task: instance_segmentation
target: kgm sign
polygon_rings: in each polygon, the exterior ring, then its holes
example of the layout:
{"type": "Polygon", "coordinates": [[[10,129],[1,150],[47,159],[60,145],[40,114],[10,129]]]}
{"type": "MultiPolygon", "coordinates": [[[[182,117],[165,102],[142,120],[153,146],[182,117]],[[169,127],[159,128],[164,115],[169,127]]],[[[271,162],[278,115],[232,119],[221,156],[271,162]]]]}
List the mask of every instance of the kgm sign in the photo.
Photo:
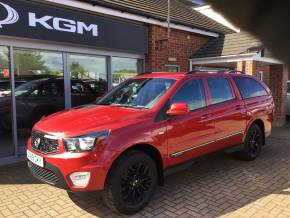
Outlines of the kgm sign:
{"type": "MultiPolygon", "coordinates": [[[[84,31],[92,32],[92,35],[96,37],[98,36],[98,26],[95,24],[86,25],[84,22],[71,20],[69,19],[62,18],[50,16],[47,15],[42,17],[37,17],[36,13],[29,12],[28,14],[29,24],[30,27],[37,27],[37,25],[40,25],[45,28],[49,30],[52,30],[68,32],[82,34],[84,33],[84,31]],[[51,25],[47,22],[51,21],[52,25],[51,25]]],[[[14,24],[15,23],[19,20],[19,15],[16,10],[8,5],[1,2],[0,1],[0,5],[1,5],[5,8],[7,12],[7,16],[4,20],[0,21],[0,28],[2,28],[2,25],[14,24]]]]}
{"type": "Polygon", "coordinates": [[[49,30],[53,30],[60,31],[75,33],[82,34],[84,33],[84,31],[92,32],[92,35],[96,37],[98,36],[98,26],[95,24],[86,25],[84,22],[67,19],[56,17],[50,16],[46,16],[37,18],[35,13],[29,13],[29,26],[33,27],[37,27],[37,25],[41,25],[45,28],[49,30]],[[52,25],[51,25],[47,22],[51,21],[52,25]]]}
{"type": "Polygon", "coordinates": [[[96,47],[107,48],[111,48],[123,50],[128,50],[146,53],[148,45],[148,30],[146,26],[125,22],[94,15],[80,13],[63,8],[50,6],[32,2],[27,0],[0,0],[0,35],[14,36],[24,38],[28,38],[52,41],[63,42],[78,44],[83,44],[96,47]]]}

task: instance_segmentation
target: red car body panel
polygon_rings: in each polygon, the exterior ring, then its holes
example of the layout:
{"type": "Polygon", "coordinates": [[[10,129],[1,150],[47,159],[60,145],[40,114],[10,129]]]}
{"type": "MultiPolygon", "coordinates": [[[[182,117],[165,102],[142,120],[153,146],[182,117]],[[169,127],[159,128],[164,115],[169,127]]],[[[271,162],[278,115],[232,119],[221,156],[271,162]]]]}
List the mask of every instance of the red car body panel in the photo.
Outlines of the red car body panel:
{"type": "Polygon", "coordinates": [[[107,106],[90,105],[76,108],[51,115],[40,121],[34,126],[34,130],[57,136],[59,145],[59,152],[47,156],[32,149],[29,138],[27,149],[44,158],[46,162],[58,168],[62,174],[70,190],[100,190],[104,188],[105,181],[109,171],[115,160],[125,151],[133,146],[147,144],[157,149],[161,157],[163,170],[197,157],[243,143],[248,128],[257,118],[264,123],[266,133],[270,133],[273,119],[274,105],[270,90],[263,84],[269,95],[245,100],[242,99],[231,75],[223,74],[193,74],[187,75],[183,73],[154,73],[136,76],[136,78],[169,78],[177,80],[152,109],[137,109],[107,106]],[[202,79],[204,85],[206,98],[206,108],[191,111],[187,114],[156,122],[156,117],[158,113],[164,106],[170,97],[187,81],[196,78],[202,79]],[[76,153],[70,153],[65,151],[62,138],[72,137],[103,130],[111,130],[110,135],[107,140],[96,146],[92,152],[76,153]],[[226,77],[230,83],[235,99],[211,106],[211,98],[206,81],[207,77],[226,77]],[[84,188],[74,187],[69,177],[72,172],[88,171],[92,173],[88,186],[84,188]]]}

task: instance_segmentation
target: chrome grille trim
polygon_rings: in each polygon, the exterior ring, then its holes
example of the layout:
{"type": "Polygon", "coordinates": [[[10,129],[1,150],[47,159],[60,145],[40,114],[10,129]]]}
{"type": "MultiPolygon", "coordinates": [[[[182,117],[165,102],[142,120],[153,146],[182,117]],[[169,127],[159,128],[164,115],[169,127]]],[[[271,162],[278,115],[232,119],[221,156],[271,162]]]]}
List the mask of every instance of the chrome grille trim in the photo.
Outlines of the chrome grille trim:
{"type": "Polygon", "coordinates": [[[59,151],[59,147],[58,140],[56,136],[49,135],[38,131],[33,130],[31,136],[31,145],[32,149],[36,151],[41,153],[48,154],[55,153],[59,151]]]}

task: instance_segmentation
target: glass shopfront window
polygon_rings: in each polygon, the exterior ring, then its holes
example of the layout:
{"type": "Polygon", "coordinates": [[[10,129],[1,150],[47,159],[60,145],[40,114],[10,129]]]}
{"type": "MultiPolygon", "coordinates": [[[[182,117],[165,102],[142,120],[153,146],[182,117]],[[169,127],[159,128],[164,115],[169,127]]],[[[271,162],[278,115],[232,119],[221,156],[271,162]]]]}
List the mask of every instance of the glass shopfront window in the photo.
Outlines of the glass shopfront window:
{"type": "Polygon", "coordinates": [[[15,83],[16,115],[18,135],[18,146],[25,146],[33,125],[43,117],[61,110],[65,108],[64,92],[63,61],[62,53],[44,52],[42,51],[14,49],[14,71],[15,83]]]}
{"type": "Polygon", "coordinates": [[[9,67],[9,60],[8,55],[9,51],[7,47],[4,47],[0,46],[0,157],[9,156],[14,154],[13,134],[12,133],[13,128],[12,127],[12,108],[11,89],[11,85],[9,67]]]}
{"type": "Polygon", "coordinates": [[[113,57],[112,60],[112,83],[114,87],[127,79],[143,72],[143,60],[139,59],[113,57]]]}
{"type": "Polygon", "coordinates": [[[90,103],[107,92],[108,88],[107,74],[106,59],[105,57],[87,56],[81,55],[69,55],[69,65],[71,77],[71,93],[72,107],[76,106],[90,103]]]}
{"type": "Polygon", "coordinates": [[[111,82],[115,86],[127,79],[143,72],[143,60],[139,59],[129,58],[113,57],[111,63],[112,75],[108,75],[108,67],[107,56],[90,55],[91,54],[83,55],[75,53],[57,52],[23,48],[12,48],[14,58],[12,67],[14,72],[11,74],[9,68],[9,48],[4,46],[0,46],[0,158],[15,155],[15,146],[18,146],[17,155],[25,154],[27,140],[35,123],[43,117],[62,110],[71,105],[73,107],[91,103],[106,93],[111,82]],[[14,82],[15,89],[12,89],[12,82],[14,82]],[[15,108],[12,106],[15,98],[15,108]],[[70,82],[71,87],[66,85],[70,82]],[[113,81],[108,81],[109,77],[113,81]],[[64,96],[70,96],[69,99],[64,96]]]}

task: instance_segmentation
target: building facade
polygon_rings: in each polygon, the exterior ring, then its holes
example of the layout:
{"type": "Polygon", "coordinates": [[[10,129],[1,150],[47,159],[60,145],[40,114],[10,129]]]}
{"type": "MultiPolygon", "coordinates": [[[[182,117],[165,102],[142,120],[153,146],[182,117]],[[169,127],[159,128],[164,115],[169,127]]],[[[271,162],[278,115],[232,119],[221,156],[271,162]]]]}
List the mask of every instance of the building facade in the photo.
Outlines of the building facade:
{"type": "Polygon", "coordinates": [[[170,6],[171,19],[168,27],[167,15],[168,11],[167,0],[142,2],[138,1],[94,0],[65,0],[61,1],[53,0],[39,1],[13,0],[0,0],[0,163],[5,163],[13,161],[25,155],[26,150],[25,146],[33,124],[43,117],[55,112],[91,102],[124,80],[139,73],[146,71],[187,71],[190,67],[188,58],[209,40],[232,31],[227,28],[206,17],[200,15],[181,2],[173,0],[170,6]]]}

